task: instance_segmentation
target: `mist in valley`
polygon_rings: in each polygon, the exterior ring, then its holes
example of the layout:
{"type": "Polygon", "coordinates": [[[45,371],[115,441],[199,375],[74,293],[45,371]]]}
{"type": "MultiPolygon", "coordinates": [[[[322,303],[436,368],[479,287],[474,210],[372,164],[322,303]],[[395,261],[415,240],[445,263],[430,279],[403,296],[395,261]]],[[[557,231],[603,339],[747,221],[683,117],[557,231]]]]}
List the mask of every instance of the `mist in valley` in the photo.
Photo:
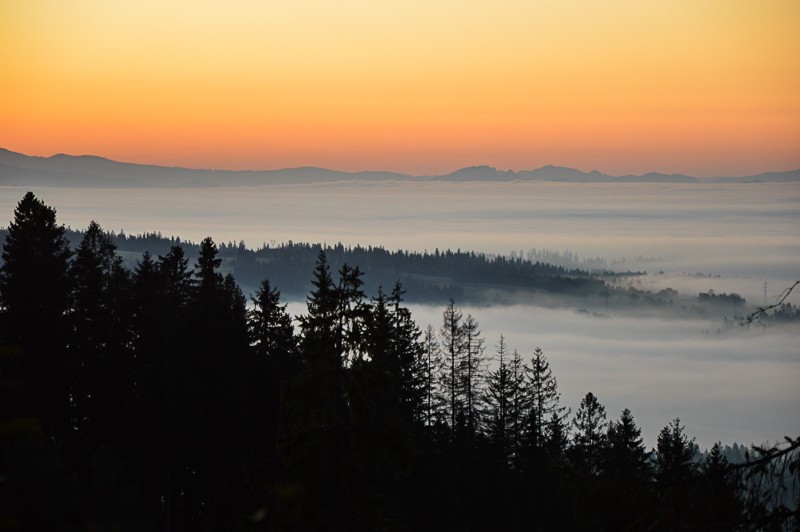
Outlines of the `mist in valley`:
{"type": "MultiPolygon", "coordinates": [[[[796,184],[617,184],[531,183],[353,182],[349,183],[184,189],[108,189],[44,187],[33,192],[58,210],[59,222],[80,230],[94,218],[104,229],[133,234],[155,231],[197,242],[209,234],[218,242],[243,242],[251,248],[291,241],[370,246],[419,251],[458,249],[488,254],[525,257],[534,249],[560,253],[591,270],[591,258],[613,270],[648,273],[615,280],[617,286],[657,292],[669,287],[678,291],[682,299],[671,306],[647,309],[611,301],[507,294],[494,305],[462,308],[480,321],[487,355],[491,355],[500,334],[526,358],[538,346],[544,350],[559,381],[563,405],[575,409],[587,391],[595,393],[613,419],[626,407],[632,410],[648,445],[653,446],[659,430],[678,416],[703,448],[716,442],[761,443],[800,433],[796,408],[800,395],[800,329],[796,324],[779,327],[739,326],[736,317],[765,302],[770,302],[800,274],[800,187],[796,184]],[[747,305],[705,314],[691,310],[691,299],[707,291],[742,294],[747,305]]],[[[443,306],[411,305],[418,325],[439,327],[443,306]]],[[[1,187],[0,209],[8,219],[24,191],[18,187],[1,187]]],[[[289,304],[294,316],[305,312],[301,301],[289,304]]],[[[794,294],[786,301],[800,305],[800,294],[794,294]]]]}
{"type": "MultiPolygon", "coordinates": [[[[485,355],[494,356],[499,335],[503,334],[510,349],[516,349],[528,360],[536,347],[543,348],[558,380],[563,405],[575,411],[581,399],[591,390],[605,406],[610,419],[616,419],[624,408],[630,408],[641,427],[646,444],[653,447],[659,431],[677,416],[686,424],[688,434],[695,437],[701,448],[709,448],[717,441],[749,444],[780,440],[785,436],[800,433],[800,420],[796,414],[796,406],[800,397],[797,382],[800,377],[800,353],[797,346],[800,329],[797,325],[763,330],[732,325],[728,328],[720,321],[656,317],[601,317],[567,309],[552,309],[530,306],[463,308],[464,314],[471,313],[479,321],[485,338],[485,355]]],[[[442,307],[412,306],[415,318],[421,324],[441,325],[442,307]]]]}
{"type": "MultiPolygon", "coordinates": [[[[370,246],[416,251],[458,249],[490,254],[525,256],[531,249],[569,251],[582,259],[600,258],[613,269],[665,274],[641,280],[657,288],[667,285],[680,291],[737,291],[751,302],[763,300],[763,283],[767,279],[773,295],[797,277],[800,249],[800,185],[793,183],[723,184],[607,183],[526,183],[361,182],[348,183],[264,186],[260,187],[135,189],[44,187],[32,190],[46,202],[57,208],[60,222],[81,230],[94,218],[104,229],[131,234],[155,232],[197,242],[209,235],[219,242],[243,242],[251,248],[291,241],[370,246]]],[[[24,191],[21,187],[0,187],[0,210],[10,215],[24,191]]]]}

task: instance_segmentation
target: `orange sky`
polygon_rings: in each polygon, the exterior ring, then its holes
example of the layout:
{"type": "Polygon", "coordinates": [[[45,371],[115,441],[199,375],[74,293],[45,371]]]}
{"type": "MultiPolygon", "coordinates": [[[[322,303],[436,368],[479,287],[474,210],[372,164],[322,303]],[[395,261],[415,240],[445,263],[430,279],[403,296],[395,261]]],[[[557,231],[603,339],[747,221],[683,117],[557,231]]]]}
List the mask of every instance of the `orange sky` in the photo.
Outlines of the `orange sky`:
{"type": "Polygon", "coordinates": [[[384,169],[419,174],[445,172],[476,163],[517,170],[555,164],[619,174],[654,170],[702,175],[733,175],[800,168],[800,3],[796,0],[494,0],[308,0],[282,1],[228,0],[3,0],[0,4],[0,147],[33,155],[94,154],[125,161],[197,167],[262,169],[311,165],[345,170],[384,169]]]}

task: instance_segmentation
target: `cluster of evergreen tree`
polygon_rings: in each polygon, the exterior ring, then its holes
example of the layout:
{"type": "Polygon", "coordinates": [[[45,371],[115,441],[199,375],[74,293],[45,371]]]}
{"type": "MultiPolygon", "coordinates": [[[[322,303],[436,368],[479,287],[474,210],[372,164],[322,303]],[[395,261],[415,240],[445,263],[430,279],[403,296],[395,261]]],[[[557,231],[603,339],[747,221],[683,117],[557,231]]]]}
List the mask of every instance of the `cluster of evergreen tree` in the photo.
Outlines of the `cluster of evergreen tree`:
{"type": "MultiPolygon", "coordinates": [[[[276,288],[265,279],[249,305],[231,275],[222,276],[216,244],[205,238],[193,268],[179,245],[155,257],[146,252],[133,271],[124,268],[111,238],[92,221],[73,254],[52,210],[29,192],[17,207],[5,241],[0,278],[0,453],[0,529],[40,530],[101,529],[132,530],[438,530],[742,528],[779,527],[797,522],[796,508],[774,499],[774,483],[758,484],[725,461],[717,445],[701,464],[695,460],[696,448],[677,419],[659,433],[657,449],[647,452],[630,410],[611,422],[595,395],[587,394],[573,416],[561,403],[556,380],[540,348],[527,361],[500,337],[491,361],[477,320],[449,301],[440,328],[420,330],[404,305],[401,285],[367,299],[360,269],[342,265],[334,276],[323,251],[317,255],[307,307],[297,333],[276,288]]],[[[797,480],[797,452],[764,450],[763,466],[784,458],[797,480]]]]}
{"type": "MultiPolygon", "coordinates": [[[[584,270],[567,268],[542,262],[533,262],[519,258],[491,257],[474,252],[449,250],[428,252],[390,251],[378,246],[361,246],[327,245],[289,242],[276,246],[263,246],[256,250],[248,249],[242,241],[218,244],[219,257],[224,260],[223,269],[233,274],[240,285],[255,290],[265,277],[281,287],[284,294],[299,298],[304,297],[310,287],[308,273],[313,268],[319,251],[325,251],[332,270],[337,271],[346,264],[357,264],[371,273],[365,287],[374,292],[380,286],[390,286],[399,280],[408,291],[409,300],[445,303],[450,298],[482,300],[483,296],[480,290],[471,290],[466,287],[478,284],[582,296],[601,293],[605,288],[603,281],[584,270]]],[[[175,244],[182,247],[186,256],[191,260],[197,259],[201,245],[176,238],[167,238],[158,233],[135,235],[111,232],[106,235],[122,251],[137,255],[148,251],[154,255],[166,255],[175,244]]],[[[84,236],[81,231],[67,229],[64,235],[72,247],[78,246],[84,236]]],[[[0,229],[0,244],[4,238],[5,231],[0,229]]]]}

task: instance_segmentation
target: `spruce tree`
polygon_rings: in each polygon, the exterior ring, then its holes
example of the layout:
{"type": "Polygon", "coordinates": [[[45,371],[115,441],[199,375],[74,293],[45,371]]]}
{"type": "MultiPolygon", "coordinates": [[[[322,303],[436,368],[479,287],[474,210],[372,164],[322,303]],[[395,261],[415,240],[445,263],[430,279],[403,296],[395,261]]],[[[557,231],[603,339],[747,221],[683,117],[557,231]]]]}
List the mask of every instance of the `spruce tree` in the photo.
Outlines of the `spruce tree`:
{"type": "Polygon", "coordinates": [[[488,373],[484,398],[486,405],[487,426],[486,431],[489,440],[507,465],[514,465],[517,451],[517,446],[523,419],[525,414],[523,405],[528,403],[522,401],[522,396],[525,392],[524,371],[520,366],[522,361],[517,352],[510,354],[504,336],[500,335],[497,346],[496,357],[497,369],[488,373]]]}
{"type": "Polygon", "coordinates": [[[530,395],[527,382],[528,368],[519,352],[515,349],[508,363],[510,380],[512,384],[512,394],[509,406],[508,419],[509,442],[512,460],[515,468],[520,468],[523,460],[528,420],[528,414],[530,410],[530,395]]]}
{"type": "Polygon", "coordinates": [[[604,469],[609,475],[619,478],[637,480],[648,480],[650,475],[647,459],[647,455],[641,435],[641,430],[636,424],[630,410],[626,408],[622,412],[618,421],[609,422],[607,433],[608,446],[604,465],[604,469]]]}
{"type": "Polygon", "coordinates": [[[424,416],[425,361],[423,357],[423,350],[420,340],[421,332],[412,317],[410,310],[402,304],[405,291],[398,281],[394,286],[388,301],[391,310],[392,340],[391,347],[398,361],[400,385],[399,397],[409,421],[422,423],[424,416]]]}
{"type": "Polygon", "coordinates": [[[698,508],[702,503],[697,491],[698,485],[694,483],[698,470],[694,460],[697,450],[696,443],[685,434],[678,417],[660,431],[657,440],[655,468],[658,494],[660,498],[658,527],[664,529],[676,529],[697,525],[698,512],[703,513],[702,507],[698,508]]]}
{"type": "Polygon", "coordinates": [[[187,511],[197,519],[204,513],[207,517],[206,522],[216,529],[230,528],[239,497],[245,492],[244,479],[235,474],[244,467],[243,459],[247,452],[247,441],[245,436],[248,389],[244,383],[249,370],[248,361],[249,342],[247,332],[245,299],[232,276],[223,276],[220,271],[221,261],[218,248],[211,237],[202,240],[194,274],[192,296],[187,305],[187,355],[183,361],[189,367],[182,368],[187,382],[186,424],[190,438],[181,458],[194,473],[185,484],[187,511]]]}
{"type": "Polygon", "coordinates": [[[70,298],[70,283],[68,271],[71,254],[63,226],[57,225],[55,210],[45,204],[32,193],[27,192],[14,211],[14,218],[8,227],[0,269],[0,346],[11,349],[9,356],[3,357],[2,376],[6,382],[16,381],[20,389],[13,402],[10,396],[5,407],[17,415],[38,419],[48,437],[63,441],[72,436],[72,427],[69,421],[70,390],[72,367],[68,362],[66,350],[69,331],[67,314],[70,298]]]}
{"type": "Polygon", "coordinates": [[[232,274],[229,273],[224,276],[223,287],[224,301],[228,311],[229,312],[225,312],[225,331],[226,341],[231,351],[241,354],[245,353],[249,345],[249,340],[248,317],[246,299],[243,292],[236,282],[232,274]]]}
{"type": "Polygon", "coordinates": [[[545,449],[550,459],[557,464],[561,463],[566,459],[570,438],[569,427],[565,421],[565,417],[557,412],[553,412],[547,425],[548,432],[545,444],[545,449]]]}
{"type": "Polygon", "coordinates": [[[157,265],[149,252],[145,252],[134,268],[132,279],[133,283],[132,296],[132,323],[135,333],[134,345],[136,353],[151,353],[158,347],[163,340],[159,312],[162,289],[157,265]]]}
{"type": "Polygon", "coordinates": [[[606,427],[607,423],[605,409],[599,402],[594,394],[589,392],[582,400],[573,420],[573,426],[575,430],[573,437],[573,464],[581,471],[594,475],[599,473],[602,459],[607,443],[606,427]]]}
{"type": "Polygon", "coordinates": [[[166,303],[158,265],[152,258],[149,252],[145,252],[141,260],[136,264],[133,275],[132,308],[133,351],[135,355],[133,372],[135,407],[130,422],[132,429],[130,437],[136,449],[131,461],[139,474],[144,513],[158,516],[171,515],[174,493],[171,484],[174,473],[171,469],[177,449],[174,433],[181,430],[174,393],[179,397],[181,390],[176,388],[178,384],[171,374],[167,360],[176,353],[169,351],[168,339],[178,331],[169,327],[166,317],[166,303]]]}
{"type": "Polygon", "coordinates": [[[530,407],[528,419],[528,444],[533,452],[537,453],[544,448],[548,432],[547,425],[552,414],[561,415],[566,408],[559,406],[560,396],[557,380],[553,374],[548,361],[541,348],[537,347],[531,358],[531,364],[527,369],[527,391],[529,395],[530,407]]]}
{"type": "Polygon", "coordinates": [[[442,370],[440,376],[441,386],[450,423],[451,439],[455,437],[459,416],[463,416],[464,405],[462,400],[463,384],[460,371],[464,352],[466,348],[462,320],[463,316],[461,312],[451,299],[443,314],[443,321],[440,332],[443,354],[442,370]]]}
{"type": "Polygon", "coordinates": [[[477,321],[470,313],[462,324],[463,331],[464,349],[460,370],[463,394],[464,410],[467,433],[471,439],[478,433],[481,423],[481,408],[480,399],[482,395],[482,387],[484,363],[484,341],[477,321]]]}
{"type": "Polygon", "coordinates": [[[280,511],[287,521],[287,527],[315,529],[321,527],[332,519],[334,527],[342,525],[343,493],[349,483],[345,470],[349,454],[345,428],[347,414],[344,396],[345,384],[345,369],[342,355],[344,320],[338,287],[334,285],[325,252],[321,250],[318,255],[312,277],[313,288],[307,299],[307,313],[299,317],[301,334],[300,351],[304,363],[290,391],[291,411],[290,425],[281,443],[281,453],[283,466],[282,477],[301,486],[302,490],[296,498],[282,498],[280,511]]]}
{"type": "Polygon", "coordinates": [[[158,257],[157,268],[162,281],[162,288],[169,317],[169,320],[173,326],[180,319],[191,296],[192,274],[189,270],[188,261],[182,247],[176,245],[171,247],[169,252],[165,255],[158,257]]]}
{"type": "Polygon", "coordinates": [[[253,305],[248,316],[251,344],[259,356],[272,357],[294,356],[298,348],[291,317],[286,310],[286,304],[280,304],[280,290],[272,287],[268,279],[264,279],[252,300],[253,305]]]}
{"type": "Polygon", "coordinates": [[[125,438],[122,422],[127,416],[125,410],[135,392],[131,386],[134,361],[130,348],[132,337],[130,326],[131,307],[129,303],[130,276],[116,252],[116,246],[111,238],[96,222],[92,221],[85,232],[76,252],[70,271],[73,281],[73,302],[71,314],[73,329],[70,345],[71,359],[74,368],[73,397],[75,410],[74,417],[78,432],[91,446],[117,438],[125,438]]]}
{"type": "Polygon", "coordinates": [[[312,280],[312,290],[307,298],[307,311],[305,315],[299,317],[301,333],[301,353],[307,365],[331,369],[341,364],[341,359],[337,351],[337,327],[338,295],[332,279],[325,251],[319,251],[312,280]]]}
{"type": "Polygon", "coordinates": [[[268,279],[264,279],[252,300],[252,307],[249,311],[249,329],[252,352],[250,366],[252,370],[244,380],[249,383],[248,416],[249,433],[252,441],[252,462],[249,466],[250,474],[255,481],[268,485],[275,482],[278,474],[278,445],[280,438],[288,427],[289,420],[287,403],[290,385],[300,369],[297,340],[291,318],[286,309],[286,304],[281,303],[279,290],[272,287],[268,279]]]}
{"type": "Polygon", "coordinates": [[[416,326],[409,328],[410,313],[400,305],[402,291],[398,288],[388,299],[379,286],[378,294],[369,307],[370,313],[365,325],[367,357],[356,360],[349,370],[348,402],[351,412],[352,426],[348,437],[354,449],[351,459],[361,463],[362,477],[358,482],[360,490],[364,490],[366,499],[379,506],[383,504],[373,499],[376,493],[385,494],[394,490],[398,479],[406,475],[411,454],[413,428],[420,405],[415,365],[417,361],[417,335],[416,326]]]}
{"type": "Polygon", "coordinates": [[[673,484],[685,481],[693,477],[698,471],[693,459],[697,451],[697,445],[685,433],[678,417],[661,430],[657,438],[656,461],[656,476],[660,483],[673,484]]]}
{"type": "Polygon", "coordinates": [[[220,288],[223,282],[223,275],[218,271],[221,265],[222,259],[217,257],[219,252],[217,246],[210,237],[205,237],[200,245],[200,251],[195,270],[196,284],[199,298],[208,297],[214,292],[220,288]],[[204,295],[209,293],[209,296],[204,295]]]}
{"type": "Polygon", "coordinates": [[[349,366],[355,361],[361,359],[364,354],[365,330],[369,307],[365,302],[365,295],[363,289],[363,273],[358,267],[352,268],[345,263],[339,270],[339,281],[336,291],[337,311],[337,350],[344,366],[349,366]]]}
{"type": "Polygon", "coordinates": [[[14,212],[14,219],[9,225],[2,255],[3,262],[0,271],[0,340],[6,345],[38,350],[52,347],[50,339],[64,342],[65,324],[65,313],[69,305],[69,282],[67,274],[71,253],[64,235],[64,227],[56,224],[56,211],[28,192],[19,203],[14,212]]]}
{"type": "Polygon", "coordinates": [[[434,327],[429,324],[424,330],[421,343],[422,347],[421,353],[422,361],[420,368],[421,391],[423,400],[424,416],[424,423],[429,429],[442,423],[442,399],[438,389],[437,378],[438,372],[441,365],[441,350],[434,327]]]}
{"type": "Polygon", "coordinates": [[[181,246],[175,245],[156,260],[157,283],[155,288],[145,288],[142,284],[150,284],[149,275],[134,279],[138,287],[136,301],[148,308],[145,312],[156,316],[156,327],[149,333],[141,329],[136,330],[143,344],[153,346],[153,352],[137,351],[137,360],[143,369],[139,387],[142,394],[142,413],[145,440],[142,449],[156,449],[140,468],[151,472],[153,484],[143,487],[151,490],[151,503],[157,507],[166,529],[186,527],[195,517],[190,497],[195,493],[193,476],[185,472],[195,470],[200,446],[196,397],[200,379],[194,346],[191,303],[194,293],[188,261],[181,246]],[[144,337],[153,335],[148,341],[144,337]]]}
{"type": "Polygon", "coordinates": [[[702,478],[700,485],[699,492],[703,500],[704,511],[702,513],[703,524],[710,527],[736,522],[742,519],[745,507],[743,496],[742,484],[736,471],[732,470],[729,463],[722,450],[721,443],[717,441],[708,453],[701,467],[700,473],[702,478]]]}
{"type": "Polygon", "coordinates": [[[617,421],[610,421],[607,430],[607,445],[601,466],[601,475],[593,486],[606,509],[603,529],[630,529],[645,521],[654,504],[651,474],[648,459],[641,437],[641,430],[637,426],[629,409],[625,408],[617,421]]]}

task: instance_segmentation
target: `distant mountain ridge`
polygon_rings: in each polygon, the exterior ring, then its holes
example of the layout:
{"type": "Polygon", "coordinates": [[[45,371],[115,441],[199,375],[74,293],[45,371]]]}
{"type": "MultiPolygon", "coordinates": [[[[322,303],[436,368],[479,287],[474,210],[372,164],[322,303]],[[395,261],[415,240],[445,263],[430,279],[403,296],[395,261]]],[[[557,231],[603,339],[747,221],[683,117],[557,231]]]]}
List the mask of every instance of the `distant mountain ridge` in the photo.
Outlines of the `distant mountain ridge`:
{"type": "Polygon", "coordinates": [[[445,175],[413,176],[396,172],[378,171],[346,172],[313,167],[305,167],[255,171],[214,170],[181,168],[120,162],[96,156],[86,155],[78,156],[59,154],[48,157],[29,156],[0,148],[0,185],[40,186],[103,187],[207,187],[326,183],[349,181],[377,182],[386,181],[502,182],[527,181],[591,183],[753,183],[800,182],[800,169],[783,172],[768,172],[750,176],[732,177],[700,178],[681,174],[666,174],[653,172],[641,175],[614,176],[595,171],[585,172],[571,168],[548,165],[534,170],[504,171],[488,166],[466,167],[445,175]]]}

